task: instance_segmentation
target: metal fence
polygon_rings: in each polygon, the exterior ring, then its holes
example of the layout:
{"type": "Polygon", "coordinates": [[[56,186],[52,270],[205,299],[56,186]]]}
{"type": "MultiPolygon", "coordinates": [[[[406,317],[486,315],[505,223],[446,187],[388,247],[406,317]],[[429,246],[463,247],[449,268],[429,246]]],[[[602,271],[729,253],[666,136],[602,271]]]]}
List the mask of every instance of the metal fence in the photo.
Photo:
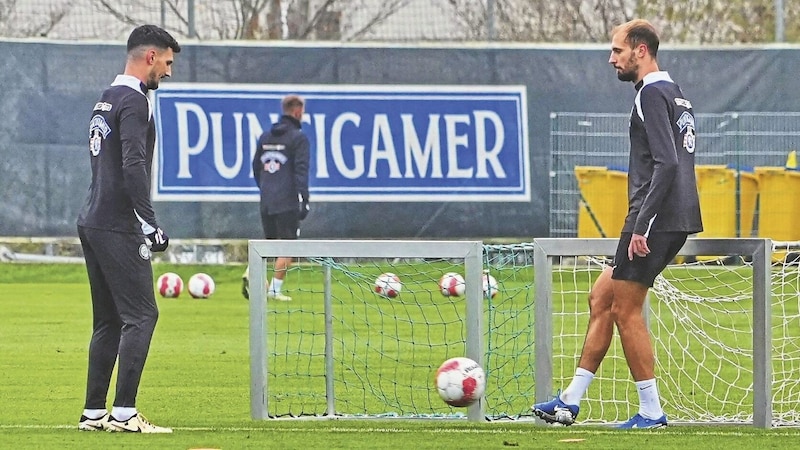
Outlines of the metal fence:
{"type": "MultiPolygon", "coordinates": [[[[579,236],[580,209],[582,200],[575,168],[580,166],[601,167],[623,172],[627,170],[629,143],[628,134],[629,114],[614,114],[560,112],[551,114],[550,221],[550,237],[595,237],[591,236],[579,236]]],[[[800,113],[784,112],[732,112],[721,114],[696,114],[698,148],[695,161],[698,166],[725,166],[739,175],[752,172],[759,167],[785,167],[790,151],[800,148],[800,113]]],[[[783,202],[788,216],[797,210],[798,198],[797,183],[791,182],[781,193],[783,199],[765,198],[763,191],[759,200],[761,204],[755,214],[763,214],[767,199],[772,204],[783,202]]],[[[742,201],[746,193],[738,175],[731,191],[736,207],[731,213],[739,217],[748,212],[742,210],[742,201]]],[[[737,227],[736,235],[719,237],[740,237],[761,236],[756,219],[754,227],[737,227]]],[[[594,189],[607,189],[608,193],[598,193],[597,197],[607,198],[608,202],[617,201],[627,202],[627,197],[613,199],[613,189],[606,183],[597,183],[594,189]]],[[[587,201],[595,216],[605,214],[608,203],[587,201]]],[[[615,228],[605,233],[610,237],[621,230],[615,228]]],[[[714,219],[704,211],[704,221],[714,219]]],[[[791,220],[791,216],[777,220],[791,220]]],[[[701,191],[701,207],[703,202],[701,191]]]]}
{"type": "MultiPolygon", "coordinates": [[[[515,0],[161,0],[0,0],[0,37],[39,37],[57,39],[90,39],[123,40],[133,26],[145,23],[160,24],[181,39],[217,40],[240,39],[401,42],[440,41],[577,42],[595,42],[606,41],[609,28],[628,19],[627,8],[607,8],[607,0],[583,0],[568,2],[515,0]],[[606,13],[597,15],[598,7],[606,13]]],[[[743,9],[735,3],[718,2],[711,14],[704,4],[688,0],[656,3],[636,0],[626,2],[632,11],[655,18],[672,16],[669,21],[655,20],[667,40],[697,44],[782,41],[796,39],[796,0],[776,1],[769,7],[766,0],[760,2],[762,8],[773,14],[758,14],[756,5],[743,9]],[[751,24],[744,32],[740,23],[751,24]]]]}
{"type": "Polygon", "coordinates": [[[443,0],[340,0],[333,2],[321,0],[276,1],[218,0],[28,0],[24,2],[0,1],[0,37],[40,37],[56,39],[78,39],[124,40],[133,27],[145,23],[159,24],[181,40],[188,38],[204,41],[247,39],[264,40],[361,41],[442,41],[486,39],[491,37],[495,21],[490,8],[485,17],[474,17],[474,12],[485,10],[480,0],[469,0],[460,4],[443,0]]]}

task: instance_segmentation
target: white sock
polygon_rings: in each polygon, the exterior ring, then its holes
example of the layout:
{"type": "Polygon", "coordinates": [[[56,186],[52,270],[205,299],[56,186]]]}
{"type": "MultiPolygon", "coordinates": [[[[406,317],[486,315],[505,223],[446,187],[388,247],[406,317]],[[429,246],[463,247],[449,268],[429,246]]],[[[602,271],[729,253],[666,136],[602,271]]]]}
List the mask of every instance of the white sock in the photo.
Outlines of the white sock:
{"type": "Polygon", "coordinates": [[[594,377],[593,373],[580,367],[576,369],[574,377],[569,385],[560,395],[561,400],[568,405],[579,405],[582,398],[592,381],[594,377]]]}
{"type": "Polygon", "coordinates": [[[108,413],[107,409],[103,408],[104,409],[84,409],[82,415],[90,419],[95,420],[96,420],[104,416],[108,413]]]}
{"type": "Polygon", "coordinates": [[[270,284],[270,291],[277,295],[281,293],[282,283],[283,285],[283,280],[279,279],[277,279],[273,277],[270,284]]]}
{"type": "Polygon", "coordinates": [[[663,410],[660,404],[660,400],[655,379],[649,379],[651,380],[646,380],[635,382],[639,396],[640,404],[639,414],[646,418],[655,420],[663,416],[663,410]]]}
{"type": "Polygon", "coordinates": [[[116,407],[116,406],[112,408],[111,414],[116,420],[124,422],[128,420],[132,417],[138,413],[135,407],[116,407]]]}

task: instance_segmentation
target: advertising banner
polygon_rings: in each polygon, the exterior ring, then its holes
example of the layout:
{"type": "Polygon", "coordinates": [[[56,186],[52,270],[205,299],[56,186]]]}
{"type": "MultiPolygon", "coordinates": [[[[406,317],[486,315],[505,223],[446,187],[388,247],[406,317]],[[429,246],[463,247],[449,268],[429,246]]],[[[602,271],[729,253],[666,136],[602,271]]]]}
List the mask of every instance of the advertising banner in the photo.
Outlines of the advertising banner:
{"type": "Polygon", "coordinates": [[[163,201],[258,201],[260,195],[253,179],[251,164],[259,138],[280,116],[280,101],[286,94],[298,94],[306,100],[303,130],[310,140],[310,196],[314,202],[359,202],[374,201],[397,202],[522,202],[531,200],[526,86],[301,85],[163,83],[159,89],[151,92],[157,129],[157,161],[153,181],[153,199],[163,201]]]}

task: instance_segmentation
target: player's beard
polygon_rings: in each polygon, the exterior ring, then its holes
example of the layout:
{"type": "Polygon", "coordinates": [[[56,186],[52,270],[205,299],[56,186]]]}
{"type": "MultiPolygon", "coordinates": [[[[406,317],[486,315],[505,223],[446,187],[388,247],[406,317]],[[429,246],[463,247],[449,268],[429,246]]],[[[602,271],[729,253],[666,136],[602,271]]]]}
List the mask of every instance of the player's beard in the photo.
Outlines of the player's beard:
{"type": "Polygon", "coordinates": [[[638,64],[636,64],[635,59],[632,54],[631,57],[627,62],[627,69],[618,69],[617,77],[621,81],[629,81],[633,82],[637,81],[638,75],[638,64]]]}
{"type": "Polygon", "coordinates": [[[146,87],[150,90],[154,90],[158,89],[161,77],[157,76],[155,73],[151,73],[147,80],[146,85],[146,87]]]}

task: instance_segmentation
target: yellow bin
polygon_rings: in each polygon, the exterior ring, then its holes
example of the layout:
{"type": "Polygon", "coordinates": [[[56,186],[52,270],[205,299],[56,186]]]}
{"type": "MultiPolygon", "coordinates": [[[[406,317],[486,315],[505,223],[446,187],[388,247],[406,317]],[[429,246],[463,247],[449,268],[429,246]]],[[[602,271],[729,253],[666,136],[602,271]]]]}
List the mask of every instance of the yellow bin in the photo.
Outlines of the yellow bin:
{"type": "Polygon", "coordinates": [[[627,173],[623,171],[613,170],[600,166],[576,166],[574,170],[581,196],[578,207],[578,237],[583,238],[610,237],[619,237],[627,214],[628,204],[627,181],[627,173]]]}
{"type": "Polygon", "coordinates": [[[782,167],[756,167],[755,171],[759,178],[760,192],[758,227],[759,237],[780,241],[795,241],[800,240],[800,227],[797,220],[800,215],[800,172],[786,169],[782,167]]]}
{"type": "Polygon", "coordinates": [[[695,169],[704,231],[698,235],[702,237],[752,237],[756,206],[759,190],[759,181],[757,175],[753,173],[734,169],[724,165],[697,165],[695,169]],[[737,201],[737,187],[739,192],[737,201]]]}

